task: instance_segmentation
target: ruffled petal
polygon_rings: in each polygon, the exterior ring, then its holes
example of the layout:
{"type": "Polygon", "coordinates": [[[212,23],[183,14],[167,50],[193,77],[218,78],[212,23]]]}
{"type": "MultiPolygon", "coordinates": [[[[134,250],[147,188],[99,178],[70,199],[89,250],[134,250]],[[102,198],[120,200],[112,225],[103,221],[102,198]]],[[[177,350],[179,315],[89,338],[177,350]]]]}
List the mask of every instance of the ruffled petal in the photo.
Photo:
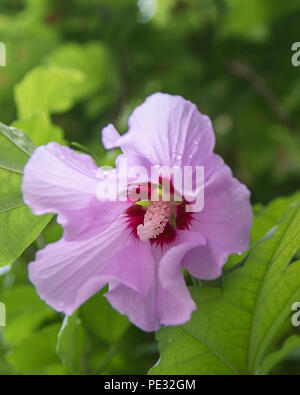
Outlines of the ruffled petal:
{"type": "Polygon", "coordinates": [[[135,153],[145,158],[152,164],[173,166],[174,165],[183,165],[204,164],[206,159],[213,151],[215,140],[213,129],[209,117],[200,113],[195,105],[189,101],[179,96],[175,96],[162,93],[155,93],[147,98],[144,103],[137,107],[133,112],[129,119],[129,131],[121,137],[112,125],[108,125],[103,131],[102,138],[104,146],[109,149],[115,147],[120,147],[125,154],[135,153]]]}
{"type": "Polygon", "coordinates": [[[252,211],[250,201],[250,193],[246,187],[233,177],[230,168],[224,164],[215,169],[205,187],[205,202],[203,211],[193,214],[194,219],[191,224],[190,230],[200,233],[205,236],[208,243],[204,246],[196,248],[187,253],[183,261],[184,267],[194,276],[203,279],[213,279],[221,275],[222,267],[231,253],[242,253],[248,248],[250,239],[250,230],[252,223],[252,211]]]}
{"type": "Polygon", "coordinates": [[[117,220],[103,233],[89,240],[68,242],[63,239],[46,247],[37,253],[36,260],[29,265],[29,276],[41,298],[56,310],[61,311],[68,315],[72,314],[76,308],[101,289],[106,283],[117,284],[123,284],[141,294],[146,294],[152,285],[154,269],[153,260],[149,243],[137,243],[131,237],[123,220],[117,220]]]}
{"type": "Polygon", "coordinates": [[[176,246],[168,250],[159,263],[155,265],[155,276],[152,285],[147,294],[142,294],[123,284],[111,287],[106,296],[112,306],[123,314],[126,314],[135,325],[146,331],[153,331],[157,330],[163,325],[179,325],[186,322],[190,319],[191,313],[197,308],[191,297],[186,286],[182,271],[182,267],[181,263],[184,256],[190,249],[198,245],[205,243],[205,239],[200,237],[197,233],[197,240],[193,240],[176,246]]]}
{"type": "Polygon", "coordinates": [[[86,239],[100,233],[108,226],[129,206],[129,202],[102,202],[98,200],[97,195],[99,184],[104,181],[99,177],[99,170],[92,158],[87,155],[77,153],[67,147],[61,146],[55,142],[36,149],[25,167],[22,189],[24,202],[30,207],[34,214],[39,215],[47,213],[59,213],[58,222],[65,227],[64,237],[69,240],[78,239],[86,239]]]}

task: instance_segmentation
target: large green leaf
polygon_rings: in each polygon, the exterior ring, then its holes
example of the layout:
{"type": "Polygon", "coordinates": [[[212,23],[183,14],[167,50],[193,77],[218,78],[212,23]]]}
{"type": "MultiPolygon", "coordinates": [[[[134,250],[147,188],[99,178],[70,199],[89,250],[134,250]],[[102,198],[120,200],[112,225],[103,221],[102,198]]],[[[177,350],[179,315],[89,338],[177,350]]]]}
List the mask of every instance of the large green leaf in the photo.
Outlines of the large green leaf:
{"type": "Polygon", "coordinates": [[[51,215],[37,217],[32,214],[30,210],[23,202],[21,192],[21,186],[23,170],[24,167],[34,149],[34,146],[30,139],[25,135],[23,131],[0,124],[0,267],[14,262],[22,253],[37,237],[52,217],[51,215]]]}
{"type": "Polygon", "coordinates": [[[182,326],[165,328],[157,333],[157,338],[160,344],[161,361],[149,371],[153,374],[253,374],[265,373],[266,365],[269,370],[278,359],[268,359],[268,364],[264,363],[266,357],[277,350],[277,345],[288,337],[292,327],[290,320],[291,307],[293,303],[300,300],[300,262],[289,263],[300,245],[300,203],[298,199],[290,204],[280,223],[271,229],[251,250],[243,265],[224,275],[222,289],[205,287],[193,287],[191,291],[198,308],[194,313],[190,322],[182,326]]]}

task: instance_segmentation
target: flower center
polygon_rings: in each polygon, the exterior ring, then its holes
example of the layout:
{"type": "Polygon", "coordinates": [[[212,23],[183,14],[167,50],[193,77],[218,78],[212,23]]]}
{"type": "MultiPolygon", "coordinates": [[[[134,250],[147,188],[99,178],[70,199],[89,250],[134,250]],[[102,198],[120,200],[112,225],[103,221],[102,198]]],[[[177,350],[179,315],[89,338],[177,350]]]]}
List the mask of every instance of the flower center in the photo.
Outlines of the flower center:
{"type": "Polygon", "coordinates": [[[151,203],[146,212],[143,223],[137,226],[137,234],[141,241],[147,241],[150,239],[154,239],[158,236],[163,233],[169,221],[172,211],[170,204],[168,202],[160,201],[151,202],[151,203]]]}
{"type": "Polygon", "coordinates": [[[182,230],[188,230],[193,218],[193,214],[185,211],[185,203],[174,205],[169,202],[150,202],[149,200],[148,205],[138,202],[130,206],[126,211],[126,221],[131,232],[132,236],[142,241],[148,241],[152,244],[156,244],[162,247],[173,243],[177,235],[177,231],[182,230]]]}

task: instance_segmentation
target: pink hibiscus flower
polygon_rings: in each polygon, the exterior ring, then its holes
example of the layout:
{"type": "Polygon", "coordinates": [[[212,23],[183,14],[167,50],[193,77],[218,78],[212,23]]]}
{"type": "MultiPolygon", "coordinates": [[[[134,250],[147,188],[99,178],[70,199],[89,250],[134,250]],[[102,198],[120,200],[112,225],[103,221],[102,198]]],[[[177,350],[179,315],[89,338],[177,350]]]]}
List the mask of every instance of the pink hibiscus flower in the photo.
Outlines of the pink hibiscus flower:
{"type": "MultiPolygon", "coordinates": [[[[40,296],[55,309],[69,315],[108,283],[109,290],[106,296],[113,307],[123,314],[127,315],[134,324],[146,331],[155,331],[163,325],[179,325],[189,320],[192,312],[196,307],[187,289],[183,275],[183,267],[195,278],[210,280],[218,277],[229,254],[242,252],[248,248],[252,214],[248,189],[233,177],[230,169],[219,156],[213,153],[215,138],[210,119],[198,111],[195,105],[179,96],[157,93],[147,98],[145,102],[135,109],[129,120],[129,131],[121,137],[112,125],[108,125],[102,132],[103,143],[106,148],[121,147],[123,154],[117,159],[117,169],[100,172],[105,176],[99,178],[99,171],[92,158],[55,143],[50,143],[35,150],[24,170],[23,189],[24,201],[36,215],[58,213],[57,221],[65,228],[63,238],[57,242],[49,245],[37,253],[36,260],[29,265],[29,275],[40,296]],[[124,201],[100,201],[99,196],[99,184],[105,186],[107,174],[116,174],[119,161],[125,157],[130,165],[141,165],[148,169],[154,165],[169,166],[205,166],[205,203],[201,212],[189,212],[186,208],[187,203],[184,198],[178,202],[150,202],[147,206],[128,198],[124,201]]],[[[150,178],[145,185],[152,186],[150,178]]],[[[171,196],[174,197],[175,191],[171,189],[171,196]]],[[[131,187],[137,185],[132,181],[131,187]]]]}

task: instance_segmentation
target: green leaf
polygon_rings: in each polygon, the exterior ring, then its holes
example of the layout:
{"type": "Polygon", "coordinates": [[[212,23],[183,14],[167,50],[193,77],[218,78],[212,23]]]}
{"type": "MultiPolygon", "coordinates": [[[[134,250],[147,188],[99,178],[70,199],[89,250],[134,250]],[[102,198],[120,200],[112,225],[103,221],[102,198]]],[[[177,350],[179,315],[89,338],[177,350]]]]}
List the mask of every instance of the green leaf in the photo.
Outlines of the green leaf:
{"type": "Polygon", "coordinates": [[[0,327],[0,369],[1,375],[8,374],[12,374],[13,372],[13,370],[11,366],[10,366],[5,358],[6,349],[6,345],[4,344],[3,337],[3,328],[0,327]]]}
{"type": "Polygon", "coordinates": [[[36,112],[39,111],[51,113],[60,113],[68,110],[73,106],[76,90],[80,85],[84,83],[85,77],[83,73],[78,70],[61,68],[56,66],[41,66],[34,69],[26,75],[24,79],[15,87],[15,98],[18,110],[18,118],[21,119],[29,117],[36,112]]]}
{"type": "Polygon", "coordinates": [[[57,334],[59,330],[59,324],[53,324],[25,338],[8,353],[7,353],[6,358],[11,365],[19,372],[27,374],[42,374],[49,373],[47,374],[65,373],[65,371],[62,367],[59,359],[56,353],[57,334]]]}
{"type": "Polygon", "coordinates": [[[63,322],[63,324],[58,335],[57,352],[63,363],[67,368],[69,372],[74,373],[83,373],[82,358],[85,343],[85,333],[80,319],[78,316],[78,312],[76,312],[71,316],[66,316],[63,322]]]}
{"type": "Polygon", "coordinates": [[[121,315],[111,307],[109,303],[103,295],[103,290],[88,300],[80,309],[79,312],[80,316],[89,336],[91,343],[87,356],[89,363],[89,370],[98,374],[105,374],[113,370],[120,371],[123,360],[121,354],[125,337],[130,326],[127,317],[121,315]]]}
{"type": "Polygon", "coordinates": [[[16,128],[23,130],[29,136],[33,142],[37,146],[46,144],[53,141],[57,142],[61,144],[66,144],[66,141],[64,140],[62,128],[53,124],[49,115],[47,112],[36,112],[31,116],[27,118],[20,120],[15,121],[12,125],[16,128]]]}
{"type": "Polygon", "coordinates": [[[22,253],[37,237],[52,217],[51,215],[37,217],[33,215],[28,207],[24,205],[22,198],[21,189],[22,176],[24,167],[34,149],[34,146],[30,139],[22,131],[0,124],[0,226],[0,267],[14,262],[22,253]]]}
{"type": "Polygon", "coordinates": [[[8,127],[0,122],[1,140],[4,145],[4,137],[12,144],[8,145],[6,141],[6,150],[1,151],[1,162],[7,161],[8,165],[8,169],[10,169],[10,166],[17,171],[22,171],[23,168],[28,158],[34,151],[35,147],[31,140],[25,135],[23,131],[17,129],[12,127],[8,127]],[[14,146],[18,146],[19,152],[15,151],[14,146]],[[14,162],[17,154],[17,163],[14,162]],[[21,158],[19,150],[23,155],[21,158]]]}
{"type": "Polygon", "coordinates": [[[86,327],[101,340],[110,345],[118,341],[128,328],[129,324],[127,317],[120,315],[116,310],[112,308],[107,299],[103,296],[102,292],[100,292],[87,301],[80,309],[80,314],[86,327]]]}
{"type": "Polygon", "coordinates": [[[272,368],[292,351],[297,348],[300,344],[300,336],[294,335],[293,335],[286,340],[282,347],[278,350],[268,355],[263,362],[261,369],[261,374],[267,374],[272,368]]]}
{"type": "MultiPolygon", "coordinates": [[[[300,262],[290,262],[300,245],[300,202],[297,200],[290,204],[280,223],[270,230],[263,239],[252,248],[244,264],[223,276],[223,288],[195,287],[191,289],[192,295],[198,307],[189,323],[179,327],[163,329],[157,333],[157,338],[160,344],[161,359],[157,366],[153,367],[149,373],[156,374],[258,374],[263,372],[262,368],[266,357],[272,352],[276,351],[276,344],[283,335],[287,337],[289,333],[283,333],[282,328],[290,319],[291,306],[295,302],[300,300],[300,262]]],[[[290,323],[287,328],[292,328],[290,323]]],[[[270,362],[268,368],[272,367],[270,362]]]]}

